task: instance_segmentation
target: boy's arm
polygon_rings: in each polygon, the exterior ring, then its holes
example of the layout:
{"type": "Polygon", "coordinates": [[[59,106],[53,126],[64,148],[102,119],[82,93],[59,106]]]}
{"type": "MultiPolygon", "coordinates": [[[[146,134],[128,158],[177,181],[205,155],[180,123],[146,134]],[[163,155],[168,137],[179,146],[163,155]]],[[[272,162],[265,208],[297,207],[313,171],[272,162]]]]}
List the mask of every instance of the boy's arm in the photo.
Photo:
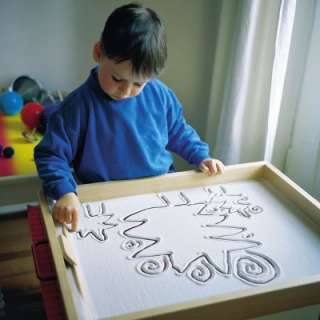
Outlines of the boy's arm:
{"type": "Polygon", "coordinates": [[[36,147],[34,151],[34,157],[40,179],[42,180],[44,191],[48,196],[56,200],[60,198],[65,194],[71,192],[76,192],[76,183],[71,170],[71,164],[76,143],[75,139],[67,128],[68,125],[63,116],[62,112],[56,112],[49,121],[47,130],[42,140],[36,147]]]}
{"type": "Polygon", "coordinates": [[[79,119],[73,115],[68,117],[68,112],[60,110],[51,117],[45,134],[42,140],[36,147],[34,153],[35,160],[39,176],[42,181],[45,194],[57,201],[53,208],[53,217],[61,223],[72,223],[72,231],[76,231],[80,206],[80,202],[76,194],[76,183],[71,170],[71,164],[76,152],[79,139],[79,119]]]}
{"type": "Polygon", "coordinates": [[[183,115],[183,112],[181,104],[178,100],[173,92],[169,88],[169,101],[167,118],[168,124],[168,142],[167,149],[178,154],[189,163],[198,167],[199,167],[202,161],[206,159],[210,159],[209,150],[208,144],[202,141],[197,133],[186,121],[183,115]]]}
{"type": "Polygon", "coordinates": [[[168,121],[168,142],[167,149],[178,154],[189,163],[194,165],[206,174],[209,175],[223,173],[224,169],[223,163],[219,160],[210,158],[208,145],[202,141],[196,131],[188,124],[183,116],[182,106],[173,92],[169,89],[170,102],[169,102],[167,119],[168,121]]]}

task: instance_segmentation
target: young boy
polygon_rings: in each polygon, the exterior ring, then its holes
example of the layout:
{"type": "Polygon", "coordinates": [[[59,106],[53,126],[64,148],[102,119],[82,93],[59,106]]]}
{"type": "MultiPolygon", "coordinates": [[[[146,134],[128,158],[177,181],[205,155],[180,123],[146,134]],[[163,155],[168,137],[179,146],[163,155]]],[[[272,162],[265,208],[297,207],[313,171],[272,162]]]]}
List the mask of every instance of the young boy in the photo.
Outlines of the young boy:
{"type": "Polygon", "coordinates": [[[160,175],[173,171],[173,159],[170,152],[175,152],[187,161],[209,175],[222,173],[224,168],[222,162],[210,158],[207,144],[201,141],[194,129],[186,123],[182,113],[182,107],[172,90],[155,78],[164,67],[167,56],[165,34],[163,23],[154,11],[136,4],[130,4],[118,8],[111,14],[106,23],[99,42],[94,45],[93,56],[98,65],[92,71],[86,82],[68,96],[63,102],[61,106],[51,117],[44,137],[35,149],[35,159],[39,175],[42,180],[45,193],[52,198],[57,200],[53,209],[53,217],[62,223],[72,223],[72,231],[76,231],[80,203],[76,193],[76,183],[72,173],[72,166],[78,180],[83,183],[134,178],[160,175]]]}

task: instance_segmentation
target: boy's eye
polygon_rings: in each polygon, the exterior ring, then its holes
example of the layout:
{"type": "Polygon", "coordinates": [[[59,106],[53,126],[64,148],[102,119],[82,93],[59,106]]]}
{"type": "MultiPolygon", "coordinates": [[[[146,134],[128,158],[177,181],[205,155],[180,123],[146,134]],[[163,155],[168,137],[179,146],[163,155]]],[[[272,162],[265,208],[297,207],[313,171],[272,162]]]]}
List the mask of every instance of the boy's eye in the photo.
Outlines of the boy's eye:
{"type": "Polygon", "coordinates": [[[140,88],[140,86],[141,88],[143,84],[139,83],[134,83],[135,86],[140,88]]]}
{"type": "Polygon", "coordinates": [[[112,76],[113,81],[118,82],[122,81],[120,80],[122,79],[117,78],[114,76],[112,76]]]}

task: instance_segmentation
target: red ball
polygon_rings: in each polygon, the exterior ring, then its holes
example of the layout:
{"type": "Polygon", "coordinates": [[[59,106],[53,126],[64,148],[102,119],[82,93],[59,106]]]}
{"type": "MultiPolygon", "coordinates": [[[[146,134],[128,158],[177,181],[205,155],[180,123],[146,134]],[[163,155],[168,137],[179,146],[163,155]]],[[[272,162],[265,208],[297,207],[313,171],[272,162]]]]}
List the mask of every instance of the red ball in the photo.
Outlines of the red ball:
{"type": "Polygon", "coordinates": [[[28,102],[23,108],[21,112],[21,118],[23,122],[28,128],[33,129],[38,127],[40,116],[44,109],[44,108],[41,104],[32,102],[28,102]]]}

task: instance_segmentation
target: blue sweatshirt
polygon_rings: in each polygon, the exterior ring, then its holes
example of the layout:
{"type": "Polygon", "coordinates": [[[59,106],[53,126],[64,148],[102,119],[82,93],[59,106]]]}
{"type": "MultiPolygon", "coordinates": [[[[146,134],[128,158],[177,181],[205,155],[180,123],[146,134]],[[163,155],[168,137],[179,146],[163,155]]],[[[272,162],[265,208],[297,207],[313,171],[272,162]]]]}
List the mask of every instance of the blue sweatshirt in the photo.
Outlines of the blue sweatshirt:
{"type": "Polygon", "coordinates": [[[77,178],[83,183],[125,179],[159,175],[169,172],[173,162],[172,152],[177,153],[189,163],[198,166],[202,160],[209,157],[208,145],[201,140],[193,128],[187,124],[183,116],[181,105],[172,90],[158,80],[154,79],[150,80],[139,95],[122,100],[114,100],[105,93],[100,86],[97,77],[97,71],[95,67],[84,84],[70,94],[63,102],[61,106],[50,118],[46,132],[42,140],[37,146],[34,153],[37,170],[42,181],[45,193],[54,199],[58,199],[66,193],[71,192],[76,192],[76,182],[71,169],[73,168],[77,178]]]}

